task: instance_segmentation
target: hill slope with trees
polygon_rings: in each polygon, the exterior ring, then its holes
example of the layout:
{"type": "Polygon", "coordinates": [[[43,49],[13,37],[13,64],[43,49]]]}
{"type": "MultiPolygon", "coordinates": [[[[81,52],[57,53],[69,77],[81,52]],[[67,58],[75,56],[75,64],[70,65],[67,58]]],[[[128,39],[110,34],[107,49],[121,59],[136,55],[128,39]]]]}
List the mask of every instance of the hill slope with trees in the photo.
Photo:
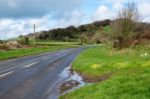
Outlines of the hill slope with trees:
{"type": "MultiPolygon", "coordinates": [[[[83,43],[95,43],[93,42],[100,43],[108,43],[108,41],[111,41],[113,37],[112,36],[111,34],[112,30],[111,24],[115,22],[117,20],[111,21],[113,20],[105,19],[107,20],[97,21],[92,23],[81,25],[77,27],[73,26],[69,26],[65,28],[61,28],[53,29],[46,31],[37,32],[36,34],[32,33],[31,33],[25,37],[33,38],[35,36],[36,39],[39,40],[44,40],[61,41],[71,41],[71,42],[75,41],[79,41],[83,43]]],[[[132,37],[136,43],[140,43],[144,40],[145,41],[150,40],[150,24],[148,23],[137,22],[138,26],[134,31],[135,33],[132,37]]]]}

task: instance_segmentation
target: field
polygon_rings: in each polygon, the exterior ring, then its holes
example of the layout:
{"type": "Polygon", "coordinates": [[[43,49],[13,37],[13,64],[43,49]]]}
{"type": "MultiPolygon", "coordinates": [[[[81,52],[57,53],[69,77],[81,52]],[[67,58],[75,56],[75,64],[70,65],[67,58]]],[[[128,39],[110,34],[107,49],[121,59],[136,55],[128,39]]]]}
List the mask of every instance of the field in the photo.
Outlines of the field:
{"type": "Polygon", "coordinates": [[[81,88],[60,97],[60,99],[150,99],[150,50],[150,46],[146,46],[142,45],[137,47],[133,49],[125,49],[117,51],[117,50],[110,48],[112,47],[102,46],[97,46],[93,48],[90,48],[81,53],[74,62],[72,68],[83,76],[86,81],[90,82],[90,84],[88,84],[81,88]]]}
{"type": "Polygon", "coordinates": [[[36,45],[33,46],[28,48],[15,49],[13,50],[0,51],[0,60],[8,59],[13,58],[24,56],[29,55],[36,54],[40,53],[53,51],[62,49],[69,48],[77,47],[78,45],[70,43],[66,44],[62,42],[57,42],[57,44],[53,42],[54,43],[44,42],[37,42],[36,45]]]}
{"type": "Polygon", "coordinates": [[[42,45],[55,46],[67,46],[65,45],[70,46],[76,45],[75,46],[81,43],[79,42],[66,42],[52,41],[38,41],[34,43],[37,45],[42,45]]]}

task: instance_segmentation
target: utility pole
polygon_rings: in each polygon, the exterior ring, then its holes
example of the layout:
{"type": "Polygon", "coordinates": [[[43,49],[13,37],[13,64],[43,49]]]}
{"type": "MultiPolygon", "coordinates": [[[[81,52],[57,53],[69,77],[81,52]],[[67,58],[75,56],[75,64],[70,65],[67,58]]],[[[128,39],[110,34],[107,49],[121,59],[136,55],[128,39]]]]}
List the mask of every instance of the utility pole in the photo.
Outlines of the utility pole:
{"type": "Polygon", "coordinates": [[[68,37],[66,35],[66,45],[68,41],[68,37]]]}
{"type": "Polygon", "coordinates": [[[34,41],[34,45],[35,44],[36,36],[35,30],[36,28],[35,24],[33,25],[34,31],[34,39],[33,37],[34,41]]]}
{"type": "Polygon", "coordinates": [[[34,23],[34,34],[35,32],[35,28],[36,28],[34,23]]]}

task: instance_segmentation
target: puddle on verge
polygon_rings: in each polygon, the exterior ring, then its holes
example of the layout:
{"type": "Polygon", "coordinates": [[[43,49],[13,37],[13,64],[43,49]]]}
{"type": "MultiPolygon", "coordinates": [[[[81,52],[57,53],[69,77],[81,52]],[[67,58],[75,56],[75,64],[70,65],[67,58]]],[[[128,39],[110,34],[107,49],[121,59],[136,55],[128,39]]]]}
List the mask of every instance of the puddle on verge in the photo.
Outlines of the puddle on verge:
{"type": "Polygon", "coordinates": [[[74,71],[71,71],[71,64],[69,67],[65,68],[61,74],[59,76],[63,79],[64,79],[63,83],[61,84],[60,85],[59,91],[60,95],[63,95],[75,90],[85,85],[86,84],[83,80],[83,79],[79,74],[74,71]]]}

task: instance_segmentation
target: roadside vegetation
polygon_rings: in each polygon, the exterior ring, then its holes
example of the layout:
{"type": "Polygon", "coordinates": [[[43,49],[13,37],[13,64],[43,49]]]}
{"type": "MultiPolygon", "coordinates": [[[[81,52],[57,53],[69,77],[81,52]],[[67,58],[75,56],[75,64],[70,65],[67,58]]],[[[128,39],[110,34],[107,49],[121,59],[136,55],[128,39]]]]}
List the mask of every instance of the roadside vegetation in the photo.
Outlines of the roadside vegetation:
{"type": "Polygon", "coordinates": [[[46,52],[54,51],[62,49],[77,47],[79,46],[79,45],[71,43],[65,44],[67,43],[59,42],[56,43],[52,42],[54,43],[44,42],[35,42],[35,44],[33,45],[23,45],[9,44],[11,45],[1,44],[0,46],[1,50],[0,51],[0,60],[8,59],[13,58],[24,56],[29,55],[41,53],[46,52]],[[10,45],[12,48],[12,45],[14,49],[10,49],[10,45]],[[19,47],[19,48],[16,47],[20,46],[19,47]]]}
{"type": "Polygon", "coordinates": [[[45,41],[41,40],[43,41],[36,41],[35,44],[38,45],[42,45],[55,46],[75,46],[80,45],[80,42],[69,42],[55,41],[45,41]]]}
{"type": "Polygon", "coordinates": [[[91,83],[91,84],[85,86],[81,88],[70,93],[60,97],[60,99],[112,99],[149,99],[150,95],[150,45],[145,45],[147,46],[142,45],[144,46],[138,46],[134,49],[129,48],[127,49],[117,50],[112,48],[108,46],[97,46],[93,48],[90,48],[80,54],[77,58],[73,63],[73,65],[72,69],[76,71],[83,76],[84,80],[91,83]]]}

